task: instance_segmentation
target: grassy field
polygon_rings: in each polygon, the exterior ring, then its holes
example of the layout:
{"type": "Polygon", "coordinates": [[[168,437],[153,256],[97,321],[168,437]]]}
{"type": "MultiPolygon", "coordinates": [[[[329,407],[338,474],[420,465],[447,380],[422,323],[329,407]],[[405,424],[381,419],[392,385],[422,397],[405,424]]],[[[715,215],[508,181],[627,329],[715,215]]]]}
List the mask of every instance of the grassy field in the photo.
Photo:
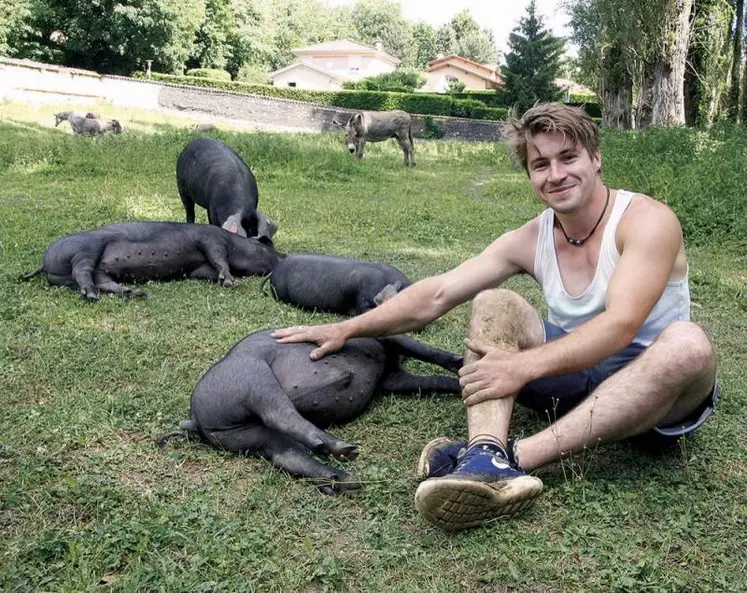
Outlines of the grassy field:
{"type": "MultiPolygon", "coordinates": [[[[683,131],[605,136],[605,179],[611,186],[648,191],[670,204],[686,221],[694,319],[705,327],[718,348],[722,397],[716,414],[696,437],[664,456],[647,455],[622,442],[538,471],[547,488],[531,511],[520,517],[454,535],[444,534],[421,520],[414,507],[415,467],[422,445],[436,436],[465,436],[464,407],[458,399],[380,397],[360,419],[333,432],[361,447],[360,457],[344,467],[366,485],[361,495],[329,498],[257,458],[236,456],[193,443],[175,442],[158,451],[152,439],[187,417],[191,389],[204,371],[242,337],[255,330],[329,320],[276,302],[258,293],[260,278],[241,279],[232,290],[198,281],[147,284],[148,300],[128,301],[108,296],[87,305],[74,290],[50,287],[43,278],[21,283],[17,276],[39,265],[46,246],[64,234],[125,220],[184,220],[174,176],[176,157],[192,136],[179,121],[144,112],[100,110],[123,120],[127,134],[93,139],[71,137],[66,125],[53,129],[52,110],[0,104],[0,532],[0,591],[349,591],[372,592],[533,591],[747,591],[747,387],[747,243],[743,229],[745,136],[683,131]]],[[[395,143],[371,145],[362,163],[347,155],[340,136],[222,132],[218,134],[250,163],[258,179],[261,209],[281,224],[275,243],[282,252],[315,251],[391,263],[415,279],[450,268],[539,211],[523,172],[514,168],[500,145],[452,142],[419,142],[416,169],[405,169],[395,143]]],[[[419,338],[438,347],[460,351],[469,309],[465,304],[431,325],[419,338]]],[[[517,278],[508,283],[539,307],[541,295],[531,279],[517,278]]],[[[514,434],[536,431],[543,424],[532,415],[517,409],[514,434]]]]}

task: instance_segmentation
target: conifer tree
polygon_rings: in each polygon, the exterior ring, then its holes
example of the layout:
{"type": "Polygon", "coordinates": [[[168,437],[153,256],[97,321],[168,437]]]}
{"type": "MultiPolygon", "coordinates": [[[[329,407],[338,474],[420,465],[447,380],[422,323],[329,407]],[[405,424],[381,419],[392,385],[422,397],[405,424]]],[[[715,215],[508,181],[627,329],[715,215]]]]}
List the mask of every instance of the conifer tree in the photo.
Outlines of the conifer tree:
{"type": "Polygon", "coordinates": [[[553,85],[553,80],[560,75],[564,53],[564,39],[552,35],[543,28],[543,19],[536,14],[535,0],[531,0],[527,9],[527,15],[519,20],[519,25],[510,33],[508,44],[510,51],[505,54],[506,65],[501,71],[505,79],[505,96],[520,114],[537,102],[557,100],[561,94],[553,85]]]}

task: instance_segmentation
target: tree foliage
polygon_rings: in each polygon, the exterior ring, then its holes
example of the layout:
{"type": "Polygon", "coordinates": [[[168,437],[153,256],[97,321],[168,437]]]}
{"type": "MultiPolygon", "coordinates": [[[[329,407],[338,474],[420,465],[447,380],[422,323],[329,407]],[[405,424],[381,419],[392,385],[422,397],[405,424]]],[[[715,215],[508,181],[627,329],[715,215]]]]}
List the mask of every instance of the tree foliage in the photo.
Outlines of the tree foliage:
{"type": "Polygon", "coordinates": [[[526,16],[520,19],[519,25],[511,32],[508,43],[510,51],[505,55],[506,67],[502,70],[505,80],[505,92],[510,103],[522,112],[538,101],[558,100],[559,92],[552,84],[561,71],[564,52],[564,40],[549,33],[544,27],[542,18],[536,14],[535,0],[531,0],[528,6],[526,16]]]}
{"type": "Polygon", "coordinates": [[[498,53],[492,36],[487,30],[481,30],[479,25],[468,10],[463,10],[455,15],[451,20],[440,28],[437,33],[435,46],[438,54],[449,55],[457,55],[471,60],[478,63],[498,64],[498,53]]]}

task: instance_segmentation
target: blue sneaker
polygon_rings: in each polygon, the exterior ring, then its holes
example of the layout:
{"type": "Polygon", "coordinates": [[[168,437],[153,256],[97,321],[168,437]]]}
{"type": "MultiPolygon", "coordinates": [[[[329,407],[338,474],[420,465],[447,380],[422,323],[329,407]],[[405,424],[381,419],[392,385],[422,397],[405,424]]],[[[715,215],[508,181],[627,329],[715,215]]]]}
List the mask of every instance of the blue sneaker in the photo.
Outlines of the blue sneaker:
{"type": "Polygon", "coordinates": [[[468,443],[465,441],[457,441],[444,437],[440,437],[431,441],[425,445],[419,459],[417,470],[417,476],[420,480],[424,480],[428,478],[445,476],[453,471],[457,464],[459,456],[466,453],[468,443]]]}
{"type": "Polygon", "coordinates": [[[505,452],[501,447],[491,443],[476,443],[469,448],[459,460],[455,469],[444,476],[430,478],[420,484],[415,494],[416,507],[426,520],[442,529],[453,531],[476,526],[499,517],[515,515],[529,507],[542,490],[542,480],[511,467],[505,452]]]}
{"type": "MultiPolygon", "coordinates": [[[[423,480],[434,477],[442,477],[454,471],[460,458],[466,453],[468,446],[468,441],[459,441],[440,436],[426,444],[421,453],[416,473],[418,479],[423,480]]],[[[516,462],[515,447],[515,439],[509,438],[506,452],[511,468],[520,469],[516,462]]]]}

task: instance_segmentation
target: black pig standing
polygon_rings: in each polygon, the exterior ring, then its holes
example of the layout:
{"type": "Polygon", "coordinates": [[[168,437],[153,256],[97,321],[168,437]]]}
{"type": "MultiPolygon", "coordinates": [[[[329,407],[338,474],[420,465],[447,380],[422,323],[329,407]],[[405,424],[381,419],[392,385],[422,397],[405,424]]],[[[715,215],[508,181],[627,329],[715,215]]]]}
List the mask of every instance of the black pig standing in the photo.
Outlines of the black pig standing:
{"type": "Polygon", "coordinates": [[[185,209],[187,223],[195,222],[195,203],[207,209],[209,223],[246,237],[256,237],[271,239],[279,226],[257,210],[259,197],[257,183],[250,169],[240,156],[232,149],[218,140],[201,137],[188,143],[178,158],[176,167],[177,187],[185,209]]]}

